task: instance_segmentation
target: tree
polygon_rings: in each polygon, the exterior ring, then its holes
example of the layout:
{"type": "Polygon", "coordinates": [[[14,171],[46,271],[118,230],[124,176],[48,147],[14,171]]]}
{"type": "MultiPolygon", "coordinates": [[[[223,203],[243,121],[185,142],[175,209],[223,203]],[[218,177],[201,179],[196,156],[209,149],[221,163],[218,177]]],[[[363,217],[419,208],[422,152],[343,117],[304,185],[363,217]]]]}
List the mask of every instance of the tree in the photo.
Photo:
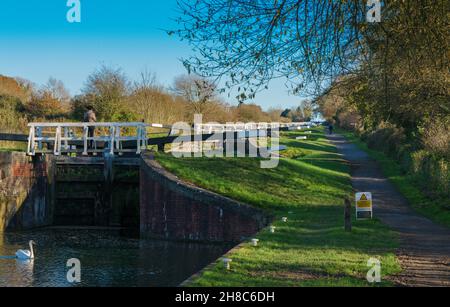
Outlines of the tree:
{"type": "Polygon", "coordinates": [[[123,114],[129,112],[127,109],[127,102],[126,98],[129,93],[129,89],[130,85],[127,76],[123,73],[121,69],[103,66],[88,76],[83,92],[85,98],[89,99],[97,114],[97,119],[104,121],[109,121],[114,120],[115,117],[123,117],[123,114]]]}
{"type": "Polygon", "coordinates": [[[44,84],[43,90],[48,92],[55,99],[61,102],[62,104],[67,105],[70,101],[70,95],[63,82],[52,77],[51,76],[45,85],[44,84]]]}
{"type": "Polygon", "coordinates": [[[71,100],[71,117],[76,121],[81,121],[84,119],[84,115],[87,110],[88,107],[91,106],[91,101],[88,97],[87,95],[75,95],[71,100]]]}
{"type": "Polygon", "coordinates": [[[26,131],[26,119],[22,112],[23,110],[23,103],[19,98],[7,95],[0,95],[0,132],[21,132],[26,131]]]}
{"type": "Polygon", "coordinates": [[[161,110],[155,105],[156,101],[162,100],[160,96],[162,90],[156,84],[156,77],[149,72],[145,71],[141,73],[141,77],[139,81],[135,82],[130,96],[130,101],[133,107],[137,114],[141,115],[142,119],[148,121],[155,117],[154,115],[161,115],[160,112],[161,110]]]}
{"type": "Polygon", "coordinates": [[[235,115],[236,121],[247,123],[252,122],[256,123],[265,122],[270,122],[270,118],[267,113],[263,112],[263,111],[259,105],[253,104],[240,104],[239,106],[235,108],[235,115]]]}
{"type": "Polygon", "coordinates": [[[297,117],[294,121],[302,122],[306,122],[311,120],[315,109],[315,106],[312,101],[308,100],[305,100],[301,102],[300,106],[296,109],[296,113],[297,117]]]}
{"type": "Polygon", "coordinates": [[[337,1],[319,0],[315,1],[295,0],[206,0],[200,1],[180,0],[179,5],[184,15],[178,19],[180,29],[168,33],[176,33],[181,39],[189,41],[198,55],[184,60],[185,68],[204,77],[227,77],[226,86],[231,87],[239,86],[240,99],[254,98],[256,92],[266,86],[271,79],[285,77],[292,93],[320,89],[323,84],[343,72],[354,68],[364,48],[362,25],[365,21],[366,1],[349,0],[345,1],[337,1]]]}
{"type": "Polygon", "coordinates": [[[283,114],[284,110],[280,108],[270,108],[267,112],[268,115],[272,123],[273,122],[281,122],[285,121],[285,118],[282,117],[282,112],[283,114]]]}
{"type": "Polygon", "coordinates": [[[288,119],[292,121],[292,110],[290,109],[286,109],[281,113],[281,117],[284,118],[288,119]]]}
{"type": "Polygon", "coordinates": [[[351,76],[354,82],[348,101],[354,109],[365,113],[360,116],[372,116],[371,122],[389,121],[413,133],[432,118],[446,118],[450,112],[449,68],[448,18],[449,2],[440,0],[406,1],[395,0],[383,2],[382,22],[370,24],[366,21],[366,9],[367,1],[359,0],[330,1],[326,0],[309,1],[305,0],[202,0],[179,0],[183,15],[179,19],[180,29],[172,32],[190,43],[197,54],[183,61],[188,70],[208,78],[225,78],[227,87],[238,87],[241,99],[253,98],[256,92],[265,88],[273,78],[284,78],[292,93],[313,94],[316,98],[335,82],[344,76],[351,76]]]}
{"type": "Polygon", "coordinates": [[[173,92],[187,101],[192,114],[204,114],[209,108],[211,104],[217,99],[216,93],[216,85],[203,78],[197,76],[191,75],[184,75],[176,78],[174,82],[173,92]]]}
{"type": "Polygon", "coordinates": [[[293,122],[306,122],[311,120],[315,111],[316,107],[316,106],[312,101],[308,100],[305,100],[301,102],[300,106],[295,108],[289,109],[285,109],[285,110],[281,112],[281,117],[293,122]]]}
{"type": "Polygon", "coordinates": [[[23,101],[24,100],[26,100],[27,93],[24,91],[20,84],[16,79],[0,75],[0,96],[8,96],[18,98],[23,101]]]}
{"type": "Polygon", "coordinates": [[[29,102],[29,96],[31,92],[22,87],[22,83],[16,79],[0,75],[0,132],[14,132],[18,133],[26,131],[27,121],[26,123],[26,118],[23,113],[24,109],[24,103],[29,102]]]}
{"type": "Polygon", "coordinates": [[[16,77],[18,78],[15,78],[16,82],[17,82],[21,89],[23,94],[21,98],[23,102],[25,102],[29,101],[31,97],[36,91],[36,85],[32,82],[26,79],[20,77],[16,77]]]}
{"type": "Polygon", "coordinates": [[[51,92],[45,91],[41,91],[37,94],[34,94],[29,102],[25,104],[25,111],[29,117],[34,118],[40,118],[49,119],[61,116],[64,112],[60,101],[53,97],[51,92]]]}
{"type": "Polygon", "coordinates": [[[184,121],[185,119],[184,114],[186,110],[186,105],[185,101],[173,97],[165,91],[163,87],[157,84],[156,76],[148,71],[142,71],[139,81],[135,82],[129,98],[130,105],[136,114],[140,115],[140,118],[148,122],[167,124],[171,124],[178,121],[184,121]]]}

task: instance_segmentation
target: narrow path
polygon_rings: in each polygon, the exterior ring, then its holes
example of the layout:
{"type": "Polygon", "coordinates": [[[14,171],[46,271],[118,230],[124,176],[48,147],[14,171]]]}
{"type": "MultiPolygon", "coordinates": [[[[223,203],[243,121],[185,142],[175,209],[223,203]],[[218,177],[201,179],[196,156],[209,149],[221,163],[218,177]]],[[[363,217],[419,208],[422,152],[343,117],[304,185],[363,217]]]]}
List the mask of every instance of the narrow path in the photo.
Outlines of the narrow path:
{"type": "Polygon", "coordinates": [[[338,149],[345,159],[351,163],[352,167],[351,173],[353,186],[355,190],[363,192],[372,192],[374,197],[374,215],[400,235],[400,247],[398,255],[403,271],[400,275],[393,277],[393,281],[400,285],[407,286],[450,286],[450,229],[435,224],[428,219],[417,214],[409,205],[407,201],[394,187],[383,174],[378,164],[365,153],[340,135],[333,135],[328,138],[338,149]]]}

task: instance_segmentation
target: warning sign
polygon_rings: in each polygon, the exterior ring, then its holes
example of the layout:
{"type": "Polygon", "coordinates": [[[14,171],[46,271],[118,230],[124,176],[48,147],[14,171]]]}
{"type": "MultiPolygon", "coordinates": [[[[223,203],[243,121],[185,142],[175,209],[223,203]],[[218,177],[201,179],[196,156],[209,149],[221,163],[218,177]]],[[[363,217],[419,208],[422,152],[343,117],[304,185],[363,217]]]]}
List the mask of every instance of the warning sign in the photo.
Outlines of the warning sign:
{"type": "Polygon", "coordinates": [[[372,194],[369,192],[365,192],[361,193],[357,193],[356,196],[356,207],[357,219],[369,219],[373,218],[373,205],[372,194]]]}

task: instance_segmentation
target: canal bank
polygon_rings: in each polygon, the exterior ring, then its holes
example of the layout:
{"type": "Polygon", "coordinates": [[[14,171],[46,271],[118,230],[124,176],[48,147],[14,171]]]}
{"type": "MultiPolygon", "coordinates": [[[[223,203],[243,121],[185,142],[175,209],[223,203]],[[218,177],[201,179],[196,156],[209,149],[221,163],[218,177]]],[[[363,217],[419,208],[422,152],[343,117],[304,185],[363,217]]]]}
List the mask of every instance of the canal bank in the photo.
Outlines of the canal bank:
{"type": "Polygon", "coordinates": [[[236,243],[245,240],[254,235],[269,224],[272,218],[261,210],[243,203],[185,182],[166,170],[156,161],[152,153],[142,154],[140,173],[140,209],[141,215],[140,224],[141,236],[160,239],[202,242],[232,242],[236,243]]]}
{"type": "Polygon", "coordinates": [[[387,278],[401,270],[395,253],[398,243],[396,235],[378,220],[366,221],[357,221],[353,218],[353,231],[349,233],[344,231],[344,199],[353,195],[350,177],[350,166],[338,153],[336,148],[325,138],[323,128],[311,129],[313,133],[291,132],[283,133],[279,142],[288,148],[282,155],[278,168],[270,170],[260,168],[259,159],[195,158],[176,159],[169,155],[159,154],[155,157],[164,168],[186,181],[206,189],[245,203],[274,215],[274,233],[268,226],[253,237],[259,240],[256,247],[249,239],[185,282],[184,286],[254,287],[289,286],[369,286],[366,279],[368,262],[372,257],[381,260],[383,271],[383,285],[388,286],[393,284],[387,278]],[[223,258],[231,259],[230,270],[226,269],[223,258]],[[299,141],[299,137],[307,137],[299,141]]]}

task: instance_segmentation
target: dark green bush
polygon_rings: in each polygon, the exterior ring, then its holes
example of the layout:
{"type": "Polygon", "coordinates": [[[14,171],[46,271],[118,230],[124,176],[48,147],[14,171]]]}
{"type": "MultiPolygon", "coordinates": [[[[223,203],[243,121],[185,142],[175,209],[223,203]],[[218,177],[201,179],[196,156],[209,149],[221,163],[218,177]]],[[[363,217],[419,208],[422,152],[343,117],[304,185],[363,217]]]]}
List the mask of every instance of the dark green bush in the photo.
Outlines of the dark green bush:
{"type": "Polygon", "coordinates": [[[413,177],[418,184],[427,195],[434,198],[450,199],[450,162],[444,157],[428,150],[421,148],[417,139],[412,138],[408,139],[402,129],[386,126],[371,132],[364,131],[360,136],[362,140],[366,142],[369,148],[382,152],[394,159],[399,163],[403,171],[413,177]]]}

